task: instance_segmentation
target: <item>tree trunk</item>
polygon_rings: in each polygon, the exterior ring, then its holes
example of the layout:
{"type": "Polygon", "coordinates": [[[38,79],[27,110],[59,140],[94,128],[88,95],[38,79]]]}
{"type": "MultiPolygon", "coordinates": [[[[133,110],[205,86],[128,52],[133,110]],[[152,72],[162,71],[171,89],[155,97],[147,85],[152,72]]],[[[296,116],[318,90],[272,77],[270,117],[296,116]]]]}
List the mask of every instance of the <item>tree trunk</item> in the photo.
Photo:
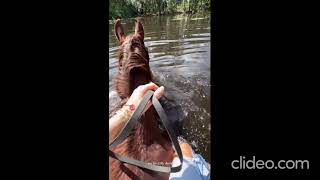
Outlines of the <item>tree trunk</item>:
{"type": "Polygon", "coordinates": [[[159,12],[159,17],[161,14],[161,0],[159,0],[158,6],[159,12]]]}
{"type": "Polygon", "coordinates": [[[183,11],[185,12],[186,11],[185,4],[185,0],[183,0],[183,11]]]}

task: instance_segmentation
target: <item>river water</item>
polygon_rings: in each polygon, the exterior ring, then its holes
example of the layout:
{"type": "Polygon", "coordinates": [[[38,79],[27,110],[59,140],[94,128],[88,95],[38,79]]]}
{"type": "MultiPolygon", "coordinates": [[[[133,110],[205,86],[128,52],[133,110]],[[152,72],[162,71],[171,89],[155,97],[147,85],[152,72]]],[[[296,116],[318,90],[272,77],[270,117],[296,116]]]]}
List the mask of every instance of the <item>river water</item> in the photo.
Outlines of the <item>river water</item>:
{"type": "MultiPolygon", "coordinates": [[[[191,144],[194,150],[202,155],[208,162],[210,159],[210,148],[211,140],[210,133],[211,129],[210,90],[210,35],[210,15],[201,15],[185,16],[179,15],[177,16],[160,16],[144,17],[141,19],[144,26],[145,36],[145,44],[149,51],[150,61],[150,67],[156,80],[165,86],[166,93],[170,93],[176,102],[180,104],[185,116],[184,123],[184,135],[191,144]]],[[[112,89],[113,82],[112,79],[117,72],[117,53],[119,45],[114,34],[114,22],[109,21],[109,93],[112,89]]],[[[121,20],[126,35],[134,31],[134,19],[121,20]]]]}

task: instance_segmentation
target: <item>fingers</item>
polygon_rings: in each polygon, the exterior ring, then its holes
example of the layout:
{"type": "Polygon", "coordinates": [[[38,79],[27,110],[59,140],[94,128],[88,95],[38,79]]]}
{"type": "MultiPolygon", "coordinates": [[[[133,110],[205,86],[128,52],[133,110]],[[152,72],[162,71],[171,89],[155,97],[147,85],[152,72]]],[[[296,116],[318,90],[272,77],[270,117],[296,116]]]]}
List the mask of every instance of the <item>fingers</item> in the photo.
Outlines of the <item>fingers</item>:
{"type": "Polygon", "coordinates": [[[164,88],[162,85],[160,88],[155,84],[152,82],[149,83],[145,85],[139,86],[141,93],[144,94],[149,90],[151,90],[155,91],[154,96],[158,99],[162,96],[164,95],[164,88]]]}
{"type": "MultiPolygon", "coordinates": [[[[162,86],[156,90],[154,94],[154,96],[158,99],[162,96],[164,95],[164,87],[162,86]]],[[[150,108],[152,104],[150,100],[147,104],[143,113],[144,113],[150,108]]]]}
{"type": "Polygon", "coordinates": [[[154,96],[158,99],[164,95],[164,87],[162,86],[156,90],[154,94],[154,96]]]}
{"type": "Polygon", "coordinates": [[[159,88],[155,83],[151,82],[150,83],[143,85],[140,86],[136,89],[139,91],[143,94],[145,94],[148,90],[152,90],[155,91],[159,88]]]}
{"type": "MultiPolygon", "coordinates": [[[[147,90],[151,90],[155,91],[154,94],[154,96],[158,99],[164,95],[164,88],[162,85],[160,88],[155,84],[151,82],[150,83],[142,86],[140,87],[143,88],[144,94],[147,90]]],[[[145,113],[152,105],[152,104],[150,100],[147,104],[143,113],[145,113]]]]}
{"type": "Polygon", "coordinates": [[[151,90],[156,91],[156,89],[160,88],[155,84],[156,83],[151,82],[147,84],[142,86],[142,87],[144,91],[151,90]]]}

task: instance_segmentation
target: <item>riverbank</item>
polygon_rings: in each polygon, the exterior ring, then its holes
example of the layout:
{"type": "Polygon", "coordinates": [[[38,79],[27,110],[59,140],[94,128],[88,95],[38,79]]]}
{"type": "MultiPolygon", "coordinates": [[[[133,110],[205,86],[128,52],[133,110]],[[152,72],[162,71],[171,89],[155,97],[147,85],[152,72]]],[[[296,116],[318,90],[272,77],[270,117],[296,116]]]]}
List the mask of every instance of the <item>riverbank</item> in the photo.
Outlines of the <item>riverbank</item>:
{"type": "MultiPolygon", "coordinates": [[[[210,11],[205,11],[195,12],[191,12],[193,11],[189,12],[188,11],[186,12],[181,12],[167,13],[161,14],[160,16],[175,16],[179,15],[184,16],[193,16],[202,15],[206,15],[210,14],[210,11]]],[[[109,20],[124,19],[129,19],[137,17],[157,17],[160,15],[158,14],[154,13],[149,13],[145,14],[137,14],[136,16],[126,17],[122,17],[118,16],[114,17],[109,16],[109,20]]]]}
{"type": "Polygon", "coordinates": [[[185,0],[181,1],[167,0],[168,1],[154,0],[147,1],[125,0],[109,0],[109,9],[108,20],[120,19],[124,19],[136,17],[141,16],[139,17],[156,16],[164,16],[184,14],[185,15],[190,15],[198,13],[206,13],[210,12],[210,1],[208,0],[186,1],[185,0]]]}

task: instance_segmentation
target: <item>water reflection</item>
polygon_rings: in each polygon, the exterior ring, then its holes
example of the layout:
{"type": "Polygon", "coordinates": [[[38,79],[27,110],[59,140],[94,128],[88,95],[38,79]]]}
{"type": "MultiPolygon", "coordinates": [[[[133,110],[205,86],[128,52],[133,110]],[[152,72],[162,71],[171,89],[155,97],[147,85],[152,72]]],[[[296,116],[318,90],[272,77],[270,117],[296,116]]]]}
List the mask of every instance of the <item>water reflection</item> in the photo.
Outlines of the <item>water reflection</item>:
{"type": "MultiPolygon", "coordinates": [[[[190,141],[194,149],[199,152],[208,160],[210,159],[210,146],[211,140],[210,136],[211,126],[210,118],[211,114],[210,109],[210,18],[208,14],[207,16],[173,16],[151,17],[145,17],[141,19],[145,30],[145,45],[148,47],[150,59],[150,66],[156,80],[165,86],[166,92],[180,104],[186,117],[184,123],[185,134],[188,141],[190,141]]],[[[113,24],[110,20],[109,27],[109,93],[112,89],[112,79],[117,71],[117,52],[119,48],[118,43],[114,34],[113,24]]],[[[134,32],[134,19],[121,20],[126,34],[134,32]]]]}

